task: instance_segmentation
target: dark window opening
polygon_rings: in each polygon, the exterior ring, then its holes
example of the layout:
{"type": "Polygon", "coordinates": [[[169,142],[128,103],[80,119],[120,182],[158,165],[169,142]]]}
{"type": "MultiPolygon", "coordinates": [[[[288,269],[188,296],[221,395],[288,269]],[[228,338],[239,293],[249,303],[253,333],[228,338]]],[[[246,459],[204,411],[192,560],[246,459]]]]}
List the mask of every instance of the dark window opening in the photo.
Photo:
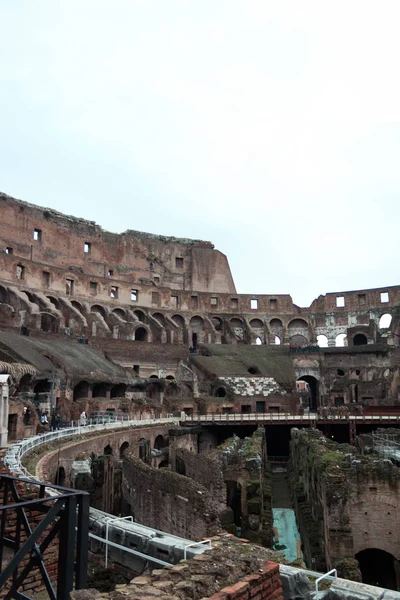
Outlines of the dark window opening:
{"type": "Polygon", "coordinates": [[[256,401],[256,413],[265,413],[265,401],[256,401]]]}
{"type": "Polygon", "coordinates": [[[42,237],[42,230],[38,229],[34,229],[33,235],[33,239],[36,241],[41,241],[42,237]]]}
{"type": "Polygon", "coordinates": [[[334,403],[335,407],[342,406],[344,405],[344,397],[337,397],[334,399],[334,403]]]}
{"type": "Polygon", "coordinates": [[[260,372],[257,366],[251,366],[247,369],[249,373],[253,375],[260,374],[260,372]]]}
{"type": "Polygon", "coordinates": [[[11,247],[6,247],[5,251],[6,253],[7,254],[12,255],[13,253],[13,248],[11,247]]]}
{"type": "Polygon", "coordinates": [[[91,295],[97,295],[97,282],[90,282],[89,287],[90,287],[90,291],[91,295]]]}
{"type": "Polygon", "coordinates": [[[181,257],[176,257],[175,260],[175,264],[176,268],[183,269],[184,263],[184,259],[181,257]]]}
{"type": "Polygon", "coordinates": [[[363,334],[356,334],[353,339],[353,344],[354,346],[367,345],[367,337],[363,334]]]}
{"type": "Polygon", "coordinates": [[[179,306],[179,301],[178,296],[171,296],[171,308],[178,308],[179,306]]]}
{"type": "Polygon", "coordinates": [[[196,296],[191,296],[191,308],[193,309],[197,309],[198,305],[198,297],[196,296]]]}
{"type": "Polygon", "coordinates": [[[74,280],[70,279],[66,279],[66,295],[70,295],[70,296],[74,294],[74,280]]]}
{"type": "Polygon", "coordinates": [[[114,271],[113,269],[109,269],[107,274],[110,278],[111,277],[114,275],[114,271]]]}
{"type": "Polygon", "coordinates": [[[116,299],[118,298],[118,294],[119,288],[116,286],[112,286],[110,290],[110,297],[114,299],[116,299]]]}
{"type": "Polygon", "coordinates": [[[342,377],[345,375],[345,371],[342,369],[337,369],[337,374],[342,377]]]}
{"type": "Polygon", "coordinates": [[[140,365],[135,365],[134,364],[133,369],[138,376],[140,373],[140,365]]]}
{"type": "Polygon", "coordinates": [[[50,285],[50,272],[44,271],[42,273],[42,278],[43,286],[45,287],[49,287],[50,285]]]}
{"type": "Polygon", "coordinates": [[[176,458],[176,473],[180,474],[181,475],[186,476],[186,467],[184,462],[182,458],[178,456],[176,458]]]}
{"type": "Polygon", "coordinates": [[[242,507],[241,498],[241,486],[238,482],[234,481],[226,481],[227,495],[227,505],[231,508],[233,512],[233,516],[234,524],[238,527],[242,527],[242,514],[241,505],[242,507]]]}
{"type": "Polygon", "coordinates": [[[146,342],[148,334],[146,329],[142,327],[139,327],[135,332],[135,340],[138,341],[146,342]]]}
{"type": "Polygon", "coordinates": [[[25,268],[23,265],[19,264],[16,268],[16,278],[22,280],[25,278],[25,268]]]}
{"type": "Polygon", "coordinates": [[[238,308],[238,298],[231,298],[231,309],[233,310],[237,310],[238,308]]]}
{"type": "Polygon", "coordinates": [[[277,300],[275,299],[270,299],[269,304],[271,310],[276,310],[277,306],[277,300]]]}
{"type": "Polygon", "coordinates": [[[157,305],[159,304],[159,296],[158,292],[152,292],[152,304],[157,305]]]}
{"type": "Polygon", "coordinates": [[[226,397],[227,394],[226,389],[227,388],[222,387],[218,387],[215,392],[215,396],[218,397],[226,397]]]}
{"type": "Polygon", "coordinates": [[[242,414],[250,414],[251,412],[251,405],[245,404],[247,405],[241,405],[241,410],[242,414]]]}

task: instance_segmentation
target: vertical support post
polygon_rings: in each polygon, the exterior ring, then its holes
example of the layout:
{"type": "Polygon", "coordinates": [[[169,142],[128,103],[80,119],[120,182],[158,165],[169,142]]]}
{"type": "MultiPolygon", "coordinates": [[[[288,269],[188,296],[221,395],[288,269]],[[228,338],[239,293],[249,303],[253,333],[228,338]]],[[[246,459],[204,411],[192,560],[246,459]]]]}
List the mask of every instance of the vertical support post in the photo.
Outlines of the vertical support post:
{"type": "Polygon", "coordinates": [[[356,421],[353,419],[352,418],[349,422],[349,434],[350,444],[355,446],[357,433],[356,426],[356,421]]]}
{"type": "Polygon", "coordinates": [[[77,550],[76,555],[76,589],[84,589],[87,585],[87,581],[89,538],[89,494],[82,494],[79,499],[78,510],[77,550]]]}
{"type": "Polygon", "coordinates": [[[59,547],[58,573],[57,586],[57,600],[69,600],[70,593],[73,589],[74,559],[75,550],[76,522],[76,496],[71,496],[65,499],[64,509],[61,517],[62,521],[60,530],[59,547]]]}

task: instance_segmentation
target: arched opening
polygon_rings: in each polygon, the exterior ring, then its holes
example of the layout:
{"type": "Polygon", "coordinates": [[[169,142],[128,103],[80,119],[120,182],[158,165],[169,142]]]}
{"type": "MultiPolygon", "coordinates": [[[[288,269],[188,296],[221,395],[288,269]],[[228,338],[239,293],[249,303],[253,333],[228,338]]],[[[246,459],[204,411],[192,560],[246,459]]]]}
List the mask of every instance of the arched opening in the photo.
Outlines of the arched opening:
{"type": "Polygon", "coordinates": [[[323,348],[328,347],[328,337],[322,334],[317,336],[317,343],[319,347],[323,348]]]}
{"type": "Polygon", "coordinates": [[[222,331],[223,329],[223,322],[221,318],[214,316],[211,320],[214,327],[216,331],[222,331]]]}
{"type": "Polygon", "coordinates": [[[236,318],[236,317],[231,319],[229,323],[230,325],[231,330],[235,338],[239,341],[243,341],[244,337],[244,327],[242,319],[236,318]]]}
{"type": "Polygon", "coordinates": [[[227,393],[227,391],[225,387],[221,386],[216,389],[215,394],[216,397],[226,397],[227,393]]]}
{"type": "Polygon", "coordinates": [[[258,367],[254,365],[252,365],[248,367],[247,371],[252,375],[260,375],[260,371],[258,367]]]}
{"type": "Polygon", "coordinates": [[[393,590],[397,590],[396,574],[395,569],[395,558],[389,553],[379,549],[365,549],[354,556],[359,562],[363,583],[369,584],[380,587],[387,588],[393,590]]]}
{"type": "Polygon", "coordinates": [[[175,380],[175,377],[172,375],[168,375],[166,378],[166,380],[170,380],[171,381],[175,380]]]}
{"type": "Polygon", "coordinates": [[[241,493],[241,486],[238,482],[234,481],[226,481],[227,497],[227,505],[232,509],[234,522],[237,527],[241,527],[242,523],[241,493]]]}
{"type": "Polygon", "coordinates": [[[159,468],[168,468],[169,466],[169,462],[168,460],[164,460],[159,463],[159,468]]]}
{"type": "Polygon", "coordinates": [[[74,388],[73,395],[73,401],[76,401],[85,398],[87,398],[89,394],[89,386],[88,382],[84,381],[80,381],[74,388]]]}
{"type": "Polygon", "coordinates": [[[164,438],[162,435],[158,435],[155,439],[154,445],[154,449],[159,450],[161,450],[166,447],[166,443],[164,438]]]}
{"type": "MultiPolygon", "coordinates": [[[[308,405],[311,410],[315,410],[319,405],[319,384],[318,380],[314,377],[310,375],[305,375],[298,378],[297,381],[304,381],[308,383],[308,387],[309,391],[308,396],[308,405]]],[[[307,400],[306,396],[305,397],[307,400]]]]}
{"type": "Polygon", "coordinates": [[[121,398],[125,397],[126,388],[126,384],[118,384],[114,385],[111,389],[110,396],[112,398],[121,398]]]}
{"type": "Polygon", "coordinates": [[[129,442],[125,441],[120,447],[119,453],[120,455],[120,459],[122,459],[126,451],[128,450],[129,446],[129,442]]]}
{"type": "Polygon", "coordinates": [[[279,336],[275,336],[274,339],[274,343],[275,345],[279,345],[281,344],[281,340],[279,336]]]}
{"type": "Polygon", "coordinates": [[[177,314],[172,316],[172,320],[178,327],[183,328],[185,323],[184,319],[181,315],[177,314]]]}
{"type": "Polygon", "coordinates": [[[257,337],[256,340],[256,345],[262,345],[263,343],[262,339],[259,337],[257,337]]]}
{"type": "Polygon", "coordinates": [[[91,306],[91,313],[98,314],[102,316],[104,320],[106,317],[106,312],[104,308],[100,305],[96,305],[98,304],[91,306]]]}
{"type": "Polygon", "coordinates": [[[30,292],[24,290],[23,292],[28,298],[31,303],[36,303],[35,300],[34,295],[30,292]]]}
{"type": "Polygon", "coordinates": [[[163,314],[157,312],[152,315],[153,318],[156,319],[163,327],[165,324],[165,319],[163,314]]]}
{"type": "Polygon", "coordinates": [[[263,329],[264,327],[264,326],[263,322],[259,319],[252,319],[250,322],[250,326],[254,329],[263,329]]]}
{"type": "Polygon", "coordinates": [[[123,320],[126,320],[126,313],[123,309],[119,308],[115,308],[112,312],[116,315],[123,320]]]}
{"type": "Polygon", "coordinates": [[[65,470],[63,466],[59,466],[56,472],[54,484],[61,486],[65,486],[66,479],[66,475],[65,470]]]}
{"type": "Polygon", "coordinates": [[[269,324],[272,331],[273,329],[277,330],[282,328],[283,326],[283,324],[281,320],[276,318],[274,319],[272,319],[269,324]]]}
{"type": "Polygon", "coordinates": [[[96,398],[100,397],[105,398],[107,394],[107,387],[108,387],[106,383],[97,383],[93,386],[92,397],[96,398]]]}
{"type": "Polygon", "coordinates": [[[60,304],[58,300],[58,299],[55,298],[51,296],[47,296],[47,299],[53,304],[56,309],[58,309],[60,308],[60,304]]]}
{"type": "Polygon", "coordinates": [[[141,438],[140,440],[139,438],[139,457],[142,461],[147,462],[148,451],[148,447],[149,445],[146,439],[145,438],[141,438]]]}
{"type": "Polygon", "coordinates": [[[51,385],[49,380],[47,379],[43,379],[36,383],[35,387],[34,388],[34,393],[37,394],[50,393],[51,385]]]}
{"type": "Polygon", "coordinates": [[[108,446],[104,447],[103,454],[105,456],[111,456],[113,453],[112,447],[110,445],[106,445],[108,446]]]}
{"type": "Polygon", "coordinates": [[[165,396],[169,398],[175,397],[179,395],[179,392],[180,390],[177,384],[173,381],[167,385],[165,389],[165,396]]]}
{"type": "Polygon", "coordinates": [[[356,346],[367,345],[368,341],[367,342],[367,337],[363,334],[356,334],[353,338],[353,345],[356,346]]]}
{"type": "Polygon", "coordinates": [[[392,320],[392,315],[388,314],[383,314],[380,318],[379,322],[379,326],[380,330],[387,329],[390,327],[392,320]]]}
{"type": "MultiPolygon", "coordinates": [[[[83,309],[82,305],[78,302],[74,300],[75,301],[71,301],[71,305],[82,314],[83,314],[83,309]]],[[[95,312],[97,311],[93,311],[91,312],[95,312]]],[[[100,308],[102,308],[101,306],[100,308]]]]}
{"type": "Polygon", "coordinates": [[[344,333],[337,335],[335,339],[335,346],[338,347],[343,347],[347,346],[347,335],[344,333]]]}
{"type": "Polygon", "coordinates": [[[180,474],[181,475],[186,476],[186,467],[184,461],[181,457],[177,456],[176,459],[176,473],[180,474]]]}
{"type": "Polygon", "coordinates": [[[301,319],[294,319],[289,323],[288,328],[288,333],[290,340],[291,344],[296,345],[307,345],[309,338],[308,328],[308,324],[305,320],[301,319]]]}
{"type": "Polygon", "coordinates": [[[308,345],[308,341],[306,337],[302,335],[295,335],[290,337],[290,345],[299,347],[306,346],[308,345]]]}
{"type": "Polygon", "coordinates": [[[204,325],[204,321],[202,317],[198,316],[195,316],[191,318],[190,323],[190,327],[192,334],[192,344],[193,348],[196,348],[198,340],[198,333],[202,331],[203,331],[204,325]]]}
{"type": "Polygon", "coordinates": [[[139,310],[135,310],[134,313],[136,317],[137,317],[140,322],[144,323],[146,318],[146,316],[143,311],[139,310]]]}
{"type": "Polygon", "coordinates": [[[135,341],[147,342],[148,334],[147,330],[145,328],[141,327],[139,327],[139,328],[135,330],[135,341]]]}
{"type": "Polygon", "coordinates": [[[32,378],[32,374],[25,374],[20,380],[18,385],[17,390],[18,393],[29,392],[31,387],[32,378]]]}
{"type": "Polygon", "coordinates": [[[48,313],[42,313],[41,316],[41,322],[40,327],[43,332],[48,332],[57,333],[58,331],[58,321],[56,317],[55,316],[48,313]]]}

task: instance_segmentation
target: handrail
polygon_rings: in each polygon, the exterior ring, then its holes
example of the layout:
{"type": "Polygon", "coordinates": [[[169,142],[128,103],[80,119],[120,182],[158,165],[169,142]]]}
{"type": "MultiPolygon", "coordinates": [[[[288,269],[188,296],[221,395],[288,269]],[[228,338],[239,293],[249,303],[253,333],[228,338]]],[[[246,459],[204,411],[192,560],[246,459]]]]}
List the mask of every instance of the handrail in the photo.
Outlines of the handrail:
{"type": "Polygon", "coordinates": [[[331,415],[323,416],[316,413],[309,413],[302,415],[295,413],[276,413],[212,413],[189,415],[182,413],[179,420],[182,422],[221,422],[221,423],[254,421],[259,422],[289,422],[305,423],[333,421],[349,423],[354,423],[370,421],[392,421],[398,423],[400,422],[400,415],[331,415]]]}
{"type": "Polygon", "coordinates": [[[319,584],[322,580],[331,576],[334,574],[334,581],[337,577],[337,571],[336,569],[332,569],[332,570],[321,576],[316,580],[315,585],[315,600],[318,600],[319,596],[319,590],[318,588],[319,584]]]}

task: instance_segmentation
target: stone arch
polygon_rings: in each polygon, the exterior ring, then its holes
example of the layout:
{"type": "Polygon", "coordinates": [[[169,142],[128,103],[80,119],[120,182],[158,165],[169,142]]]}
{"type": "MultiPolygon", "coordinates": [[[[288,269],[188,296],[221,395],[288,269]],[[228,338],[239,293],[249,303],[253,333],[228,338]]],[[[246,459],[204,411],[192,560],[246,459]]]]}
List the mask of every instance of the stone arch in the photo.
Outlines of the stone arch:
{"type": "Polygon", "coordinates": [[[110,398],[115,398],[119,397],[121,398],[125,397],[125,393],[126,391],[127,385],[123,383],[122,383],[114,385],[111,389],[110,394],[110,398]]]}
{"type": "Polygon", "coordinates": [[[95,305],[92,305],[90,310],[91,312],[92,313],[101,315],[105,320],[106,316],[106,312],[103,306],[102,306],[98,304],[93,304],[95,305]]]}
{"type": "Polygon", "coordinates": [[[392,554],[378,548],[368,548],[357,553],[355,557],[359,564],[363,583],[390,589],[397,590],[396,563],[396,558],[392,554]]]}
{"type": "Polygon", "coordinates": [[[385,314],[382,314],[379,320],[379,328],[380,330],[385,329],[389,329],[392,321],[392,315],[388,313],[383,313],[385,314]]]}
{"type": "Polygon", "coordinates": [[[262,320],[255,318],[250,321],[250,326],[254,329],[262,329],[264,328],[264,324],[262,321],[262,320]]]}
{"type": "MultiPolygon", "coordinates": [[[[72,302],[71,300],[71,305],[82,314],[83,314],[84,310],[82,304],[79,302],[75,300],[73,300],[72,302]]],[[[91,308],[91,312],[95,312],[92,310],[91,308]]],[[[100,308],[102,308],[101,306],[100,308]]]]}
{"type": "Polygon", "coordinates": [[[243,320],[237,317],[233,317],[235,318],[230,319],[229,324],[234,336],[235,337],[237,341],[243,341],[244,339],[244,325],[243,320]]]}
{"type": "Polygon", "coordinates": [[[154,442],[154,449],[159,450],[161,450],[167,446],[165,439],[162,435],[157,435],[154,442]]]}
{"type": "Polygon", "coordinates": [[[273,318],[269,323],[271,330],[273,329],[278,330],[282,328],[283,326],[283,324],[281,320],[277,318],[273,318]]]}
{"type": "Polygon", "coordinates": [[[342,347],[347,346],[347,334],[345,333],[341,333],[337,335],[335,339],[335,346],[338,347],[342,347]]]}
{"type": "Polygon", "coordinates": [[[317,343],[320,348],[328,347],[328,339],[326,335],[322,334],[321,334],[317,336],[317,343]]]}
{"type": "Polygon", "coordinates": [[[52,303],[57,310],[60,310],[60,303],[58,299],[52,296],[46,296],[48,300],[52,303]]]}
{"type": "Polygon", "coordinates": [[[73,393],[73,401],[76,401],[85,398],[87,398],[89,394],[89,383],[86,381],[81,381],[75,385],[73,393]]]}
{"type": "Polygon", "coordinates": [[[295,318],[289,322],[288,327],[288,334],[291,344],[298,345],[307,345],[309,341],[309,326],[307,322],[303,319],[299,318],[295,318]]]}
{"type": "Polygon", "coordinates": [[[52,314],[46,312],[42,312],[40,316],[40,327],[41,331],[48,333],[58,333],[59,329],[59,319],[52,314]]]}
{"type": "Polygon", "coordinates": [[[223,386],[218,386],[220,387],[216,388],[215,393],[214,392],[215,397],[226,397],[227,395],[227,391],[225,387],[223,386]]]}
{"type": "Polygon", "coordinates": [[[172,321],[179,327],[183,329],[185,325],[185,321],[183,316],[179,314],[176,314],[172,316],[172,321]]]}
{"type": "Polygon", "coordinates": [[[98,382],[100,383],[96,383],[93,387],[92,393],[92,397],[95,398],[99,397],[106,398],[107,394],[108,384],[104,382],[98,382]]]}
{"type": "Polygon", "coordinates": [[[201,316],[197,315],[194,315],[190,320],[190,328],[191,328],[193,332],[199,332],[203,330],[204,326],[204,320],[201,316]]]}
{"type": "Polygon", "coordinates": [[[125,310],[119,307],[116,308],[111,312],[123,320],[127,321],[127,315],[125,310]]]}
{"type": "Polygon", "coordinates": [[[50,393],[51,385],[50,381],[47,379],[42,379],[35,383],[34,390],[34,394],[50,393]]]}
{"type": "Polygon", "coordinates": [[[180,392],[180,388],[179,387],[175,381],[170,381],[172,382],[168,384],[165,389],[165,396],[169,398],[178,396],[180,392]]]}
{"type": "Polygon", "coordinates": [[[145,323],[146,319],[146,317],[145,313],[141,310],[138,309],[134,311],[135,316],[137,317],[140,322],[145,323]]]}
{"type": "Polygon", "coordinates": [[[103,450],[103,455],[106,456],[112,456],[113,454],[113,450],[110,444],[106,445],[103,450]]]}
{"type": "Polygon", "coordinates": [[[128,449],[130,445],[128,441],[126,441],[122,443],[119,450],[120,459],[122,459],[124,455],[128,449]]]}
{"type": "Polygon", "coordinates": [[[211,319],[213,325],[216,331],[222,331],[223,329],[223,321],[220,317],[216,316],[213,316],[211,319]]]}
{"type": "Polygon", "coordinates": [[[138,327],[135,331],[134,333],[134,337],[135,341],[147,342],[148,340],[148,332],[146,328],[142,327],[138,327]]]}
{"type": "Polygon", "coordinates": [[[152,317],[157,320],[160,324],[160,325],[165,326],[165,318],[163,314],[159,312],[157,312],[152,314],[152,317]]]}
{"type": "Polygon", "coordinates": [[[32,374],[25,374],[20,380],[17,387],[17,392],[20,393],[29,392],[32,386],[32,374]]]}
{"type": "Polygon", "coordinates": [[[301,375],[297,377],[296,381],[304,381],[308,384],[309,388],[308,400],[309,408],[312,410],[316,410],[320,403],[320,399],[319,380],[314,375],[304,374],[306,375],[301,375]]]}

